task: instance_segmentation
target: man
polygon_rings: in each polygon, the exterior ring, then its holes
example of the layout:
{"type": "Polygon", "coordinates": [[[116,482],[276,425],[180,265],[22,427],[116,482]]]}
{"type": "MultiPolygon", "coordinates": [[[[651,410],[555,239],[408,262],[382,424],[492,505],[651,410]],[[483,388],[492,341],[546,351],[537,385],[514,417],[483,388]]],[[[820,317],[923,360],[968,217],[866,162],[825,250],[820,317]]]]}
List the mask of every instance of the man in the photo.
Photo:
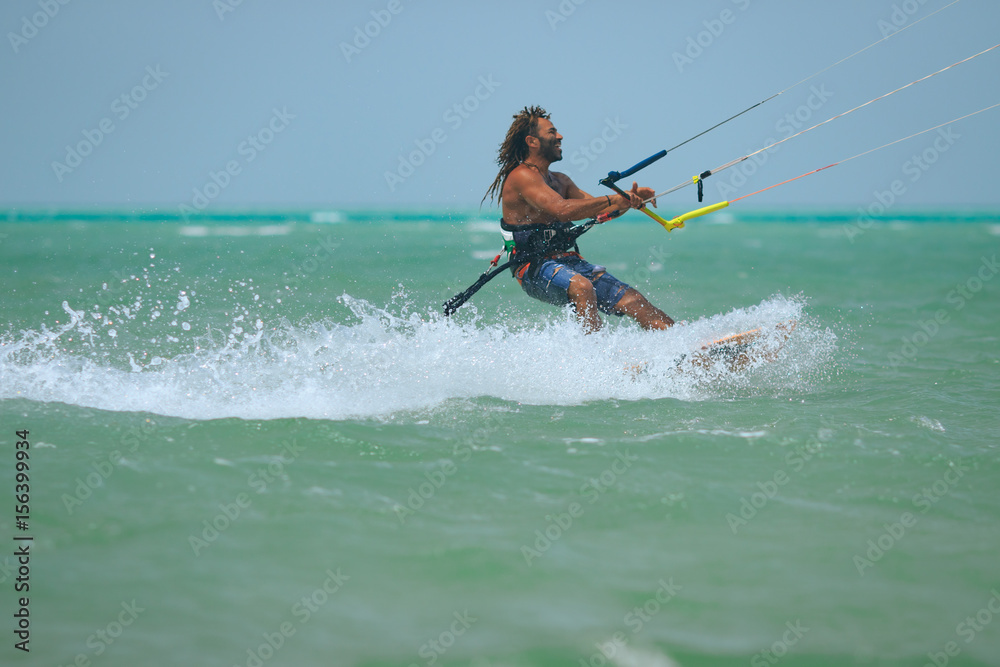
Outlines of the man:
{"type": "MultiPolygon", "coordinates": [[[[525,108],[517,114],[499,150],[497,161],[501,169],[484,198],[499,196],[502,207],[501,228],[515,233],[515,239],[525,239],[530,232],[558,229],[573,221],[589,219],[608,212],[642,207],[643,201],[656,195],[651,188],[639,188],[635,182],[626,196],[616,194],[592,197],[580,189],[565,174],[549,171],[549,165],[562,159],[561,138],[544,109],[534,106],[525,108]]],[[[665,329],[675,322],[637,291],[608,273],[603,266],[596,266],[584,260],[579,253],[568,251],[547,253],[543,258],[517,267],[514,273],[524,291],[533,297],[555,305],[573,304],[578,319],[588,333],[600,330],[602,323],[597,310],[618,316],[629,315],[645,329],[665,329]]]]}

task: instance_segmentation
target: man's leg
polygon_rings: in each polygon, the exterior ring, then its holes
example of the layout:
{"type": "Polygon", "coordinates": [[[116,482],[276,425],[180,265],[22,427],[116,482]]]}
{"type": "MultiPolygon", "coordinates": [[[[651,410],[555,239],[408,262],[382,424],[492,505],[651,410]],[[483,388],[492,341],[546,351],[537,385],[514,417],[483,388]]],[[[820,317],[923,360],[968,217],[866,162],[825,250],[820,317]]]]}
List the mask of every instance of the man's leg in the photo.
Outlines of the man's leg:
{"type": "Polygon", "coordinates": [[[578,319],[581,323],[586,333],[591,333],[601,329],[602,323],[598,313],[596,292],[592,282],[581,274],[575,274],[571,278],[567,292],[570,301],[573,305],[578,319]]]}
{"type": "Polygon", "coordinates": [[[633,288],[629,288],[615,306],[615,311],[629,316],[635,319],[643,329],[652,330],[663,330],[673,325],[674,321],[662,311],[654,306],[640,293],[633,288]]]}

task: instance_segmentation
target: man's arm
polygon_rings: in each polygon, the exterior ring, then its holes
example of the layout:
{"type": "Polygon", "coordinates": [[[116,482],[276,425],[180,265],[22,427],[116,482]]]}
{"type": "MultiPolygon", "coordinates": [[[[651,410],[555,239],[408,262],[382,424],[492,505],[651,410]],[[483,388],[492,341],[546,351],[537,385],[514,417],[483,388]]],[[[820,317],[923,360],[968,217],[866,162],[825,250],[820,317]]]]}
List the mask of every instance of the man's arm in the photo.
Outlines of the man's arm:
{"type": "MultiPolygon", "coordinates": [[[[618,209],[624,210],[632,207],[633,201],[638,202],[637,197],[623,197],[617,194],[608,196],[594,197],[587,197],[574,185],[575,191],[581,195],[564,198],[549,186],[538,172],[528,169],[517,169],[508,176],[509,183],[525,202],[538,211],[547,219],[562,222],[569,222],[591,218],[607,210],[618,209]]],[[[569,178],[560,174],[560,178],[569,178]]]]}
{"type": "MultiPolygon", "coordinates": [[[[562,173],[557,173],[556,176],[560,179],[564,186],[567,194],[567,199],[591,199],[592,195],[584,191],[577,186],[570,177],[562,173]]],[[[617,204],[622,200],[621,195],[610,195],[610,204],[606,204],[609,200],[609,196],[605,195],[603,198],[606,203],[605,207],[594,214],[595,216],[620,208],[617,204]]]]}
{"type": "MultiPolygon", "coordinates": [[[[559,173],[558,175],[567,187],[567,198],[579,199],[592,197],[581,189],[565,174],[559,173]]],[[[640,202],[645,201],[655,196],[655,192],[652,188],[638,187],[637,182],[633,182],[632,188],[629,194],[634,194],[639,198],[640,202]]],[[[655,208],[657,205],[656,200],[652,198],[651,202],[655,208]]],[[[606,210],[611,210],[617,207],[611,206],[606,210]]]]}

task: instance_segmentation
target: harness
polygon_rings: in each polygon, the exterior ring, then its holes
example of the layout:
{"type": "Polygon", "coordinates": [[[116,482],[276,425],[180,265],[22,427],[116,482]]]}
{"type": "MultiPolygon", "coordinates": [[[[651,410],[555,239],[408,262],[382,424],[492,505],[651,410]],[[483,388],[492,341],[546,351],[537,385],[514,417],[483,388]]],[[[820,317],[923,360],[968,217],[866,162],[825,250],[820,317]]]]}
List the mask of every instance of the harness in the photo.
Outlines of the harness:
{"type": "Polygon", "coordinates": [[[622,211],[615,210],[601,215],[579,225],[563,222],[526,225],[510,225],[501,219],[500,224],[504,242],[504,249],[491,261],[490,266],[473,285],[444,303],[444,315],[450,316],[486,283],[507,268],[513,273],[526,265],[528,271],[533,270],[532,263],[536,264],[534,271],[540,264],[539,260],[551,255],[570,251],[579,252],[576,239],[594,226],[621,215],[622,211]],[[509,260],[498,266],[499,261],[505,251],[509,260]]]}
{"type": "Polygon", "coordinates": [[[511,266],[512,275],[525,265],[547,256],[570,251],[580,253],[576,240],[579,235],[572,232],[574,225],[568,222],[544,223],[529,225],[510,225],[501,218],[500,225],[504,243],[504,252],[508,253],[508,258],[514,262],[511,266]]]}

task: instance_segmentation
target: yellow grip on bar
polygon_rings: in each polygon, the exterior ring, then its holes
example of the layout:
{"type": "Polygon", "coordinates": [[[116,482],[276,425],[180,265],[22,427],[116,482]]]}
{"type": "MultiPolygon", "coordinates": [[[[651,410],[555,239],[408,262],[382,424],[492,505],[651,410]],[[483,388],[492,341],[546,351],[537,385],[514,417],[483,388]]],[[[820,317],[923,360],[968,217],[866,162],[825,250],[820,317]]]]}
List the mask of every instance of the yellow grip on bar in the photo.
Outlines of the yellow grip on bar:
{"type": "Polygon", "coordinates": [[[674,218],[668,221],[646,208],[639,209],[644,213],[659,223],[669,232],[673,229],[683,227],[685,221],[711,213],[722,209],[729,205],[729,201],[723,201],[688,212],[674,218]]]}

